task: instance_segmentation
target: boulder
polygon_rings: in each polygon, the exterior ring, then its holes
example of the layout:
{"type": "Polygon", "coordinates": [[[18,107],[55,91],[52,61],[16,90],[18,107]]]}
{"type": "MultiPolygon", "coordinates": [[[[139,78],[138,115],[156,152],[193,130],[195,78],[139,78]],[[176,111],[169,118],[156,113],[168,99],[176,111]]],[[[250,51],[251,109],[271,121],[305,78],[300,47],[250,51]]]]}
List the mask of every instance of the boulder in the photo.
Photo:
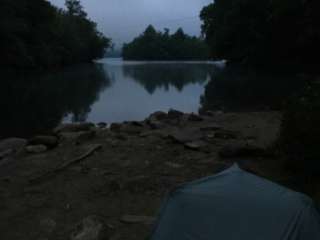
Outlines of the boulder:
{"type": "Polygon", "coordinates": [[[55,147],[58,143],[58,138],[54,136],[36,136],[29,140],[28,143],[30,145],[44,145],[50,148],[51,148],[55,147]]]}
{"type": "Polygon", "coordinates": [[[166,120],[168,116],[167,113],[160,111],[158,111],[154,113],[149,116],[148,120],[154,120],[161,121],[166,120]]]}
{"type": "Polygon", "coordinates": [[[138,224],[151,225],[155,222],[155,218],[153,217],[147,216],[129,215],[125,215],[121,217],[120,220],[122,223],[131,224],[138,224]]]}
{"type": "Polygon", "coordinates": [[[148,120],[148,122],[147,122],[150,127],[150,128],[155,130],[157,129],[161,129],[167,126],[166,125],[166,124],[160,121],[156,120],[150,120],[152,119],[148,120]]]}
{"type": "Polygon", "coordinates": [[[98,127],[102,129],[107,127],[109,125],[107,123],[103,122],[99,122],[97,125],[98,127]]]}
{"type": "Polygon", "coordinates": [[[16,152],[23,149],[27,143],[27,140],[20,138],[9,138],[0,141],[0,152],[4,152],[8,150],[11,150],[12,152],[16,152]]]}
{"type": "Polygon", "coordinates": [[[6,149],[8,150],[5,150],[1,152],[0,153],[0,160],[12,154],[13,153],[15,152],[11,149],[6,149]]]}
{"type": "Polygon", "coordinates": [[[168,119],[179,119],[185,114],[182,112],[177,110],[171,109],[170,109],[167,116],[168,116],[168,119]]]}
{"type": "Polygon", "coordinates": [[[72,132],[63,132],[59,134],[59,135],[63,141],[68,141],[83,142],[91,139],[95,137],[96,133],[95,131],[91,130],[92,131],[88,131],[72,132]]]}
{"type": "Polygon", "coordinates": [[[39,154],[37,153],[42,153],[47,151],[47,147],[44,145],[30,145],[25,148],[28,153],[39,154]]]}
{"type": "Polygon", "coordinates": [[[71,132],[88,131],[93,129],[95,125],[92,123],[68,123],[66,124],[62,124],[56,128],[54,130],[55,133],[67,132],[71,132]]]}
{"type": "Polygon", "coordinates": [[[200,131],[196,129],[186,129],[182,130],[178,130],[169,134],[168,137],[175,141],[179,143],[185,144],[186,143],[195,141],[200,139],[204,137],[203,133],[200,131]]]}
{"type": "Polygon", "coordinates": [[[110,130],[113,131],[118,132],[116,131],[120,131],[122,127],[122,124],[118,123],[112,123],[110,126],[110,130]]]}
{"type": "Polygon", "coordinates": [[[144,127],[145,126],[143,122],[137,121],[133,121],[129,123],[133,126],[140,127],[144,127]]]}
{"type": "Polygon", "coordinates": [[[95,216],[90,216],[84,219],[75,226],[73,231],[72,231],[70,239],[73,240],[100,240],[109,239],[110,235],[110,230],[103,222],[99,217],[95,216]]]}
{"type": "Polygon", "coordinates": [[[202,118],[202,117],[193,113],[189,115],[188,118],[189,121],[195,121],[196,122],[205,120],[202,118]]]}

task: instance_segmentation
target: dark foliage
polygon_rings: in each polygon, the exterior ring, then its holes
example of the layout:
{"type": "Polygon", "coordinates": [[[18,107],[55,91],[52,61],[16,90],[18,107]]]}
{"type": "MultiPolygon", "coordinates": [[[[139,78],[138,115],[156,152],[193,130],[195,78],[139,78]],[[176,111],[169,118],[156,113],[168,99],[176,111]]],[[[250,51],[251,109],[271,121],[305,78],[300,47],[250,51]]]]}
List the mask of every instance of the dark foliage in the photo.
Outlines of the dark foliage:
{"type": "Polygon", "coordinates": [[[110,40],[104,37],[101,33],[97,31],[96,24],[87,18],[85,13],[79,1],[75,0],[66,0],[67,11],[58,9],[45,0],[21,0],[17,1],[7,0],[0,0],[0,38],[1,54],[0,66],[3,68],[31,68],[47,68],[55,66],[61,66],[83,62],[88,62],[96,58],[102,57],[105,49],[110,45],[110,40]]]}
{"type": "Polygon", "coordinates": [[[208,50],[207,46],[203,40],[196,37],[192,37],[185,34],[181,28],[177,30],[174,34],[170,34],[168,28],[163,32],[156,31],[154,27],[150,25],[146,29],[143,34],[134,39],[131,43],[124,44],[122,52],[124,59],[129,60],[201,60],[208,59],[208,50]]]}
{"type": "Polygon", "coordinates": [[[78,66],[65,67],[62,71],[51,71],[44,74],[32,72],[32,74],[27,74],[23,71],[3,71],[0,83],[0,106],[1,110],[0,129],[0,138],[16,136],[17,137],[29,137],[41,133],[45,133],[58,125],[66,116],[70,117],[72,121],[79,122],[86,121],[87,115],[91,111],[90,107],[94,102],[98,100],[99,94],[103,89],[108,87],[111,83],[106,72],[101,65],[93,64],[81,64],[78,66]]]}
{"type": "Polygon", "coordinates": [[[201,107],[200,111],[215,110],[221,110],[229,112],[279,110],[281,110],[288,96],[291,96],[297,89],[301,89],[304,85],[304,80],[294,74],[289,75],[287,74],[261,73],[263,72],[248,71],[240,67],[233,66],[214,71],[209,82],[205,88],[204,94],[201,98],[201,107]]]}
{"type": "Polygon", "coordinates": [[[280,142],[285,155],[288,159],[288,164],[301,172],[314,175],[320,173],[320,153],[319,149],[320,135],[320,83],[310,83],[302,92],[288,101],[286,105],[286,109],[284,112],[280,142]]]}
{"type": "Polygon", "coordinates": [[[320,53],[319,40],[320,42],[320,27],[319,29],[320,16],[318,13],[320,9],[320,2],[315,0],[216,0],[213,3],[203,9],[201,13],[201,18],[203,21],[202,29],[207,42],[211,49],[211,53],[214,58],[251,65],[255,67],[270,66],[283,68],[284,66],[295,67],[295,70],[304,69],[314,69],[319,63],[318,57],[320,53]]]}

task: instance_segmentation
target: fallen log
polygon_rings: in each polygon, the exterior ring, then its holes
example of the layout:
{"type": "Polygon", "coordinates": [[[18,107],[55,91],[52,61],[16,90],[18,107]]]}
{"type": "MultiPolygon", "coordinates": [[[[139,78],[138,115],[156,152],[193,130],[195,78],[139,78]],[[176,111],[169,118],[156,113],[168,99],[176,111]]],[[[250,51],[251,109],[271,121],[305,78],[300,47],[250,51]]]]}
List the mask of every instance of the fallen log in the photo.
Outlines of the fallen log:
{"type": "Polygon", "coordinates": [[[89,148],[85,153],[80,156],[63,163],[63,164],[38,176],[30,178],[29,181],[32,184],[40,182],[44,180],[49,177],[51,177],[61,172],[71,166],[75,164],[80,162],[91,155],[96,151],[100,149],[103,146],[100,144],[94,144],[89,147],[89,148]]]}

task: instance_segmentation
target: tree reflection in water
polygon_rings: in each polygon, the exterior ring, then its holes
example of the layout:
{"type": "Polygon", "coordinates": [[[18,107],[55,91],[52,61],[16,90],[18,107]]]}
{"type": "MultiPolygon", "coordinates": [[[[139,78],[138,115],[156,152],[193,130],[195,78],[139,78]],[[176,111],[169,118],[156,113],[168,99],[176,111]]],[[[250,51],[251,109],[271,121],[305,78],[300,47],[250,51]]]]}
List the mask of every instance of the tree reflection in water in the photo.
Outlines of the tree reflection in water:
{"type": "Polygon", "coordinates": [[[1,115],[0,134],[0,138],[11,136],[27,137],[37,133],[43,133],[53,128],[59,124],[66,115],[72,115],[72,121],[85,121],[91,105],[98,100],[99,94],[104,88],[110,86],[110,82],[102,65],[92,64],[68,68],[62,71],[52,72],[49,74],[42,74],[4,73],[0,85],[0,102],[2,111],[1,115]]]}
{"type": "Polygon", "coordinates": [[[205,89],[205,93],[201,98],[201,107],[200,111],[213,110],[236,111],[251,111],[274,110],[279,110],[286,99],[298,89],[301,89],[303,85],[303,80],[299,77],[295,75],[290,75],[282,73],[267,73],[267,74],[252,72],[240,68],[232,67],[228,67],[219,71],[215,71],[205,89]]]}
{"type": "Polygon", "coordinates": [[[186,85],[198,83],[203,84],[208,80],[209,74],[213,69],[213,65],[199,64],[187,64],[179,63],[175,64],[171,63],[166,64],[164,63],[162,64],[151,64],[129,65],[123,65],[123,71],[125,76],[133,79],[144,87],[148,92],[148,93],[152,94],[157,90],[155,89],[164,88],[167,92],[170,86],[174,86],[180,93],[186,85]]]}

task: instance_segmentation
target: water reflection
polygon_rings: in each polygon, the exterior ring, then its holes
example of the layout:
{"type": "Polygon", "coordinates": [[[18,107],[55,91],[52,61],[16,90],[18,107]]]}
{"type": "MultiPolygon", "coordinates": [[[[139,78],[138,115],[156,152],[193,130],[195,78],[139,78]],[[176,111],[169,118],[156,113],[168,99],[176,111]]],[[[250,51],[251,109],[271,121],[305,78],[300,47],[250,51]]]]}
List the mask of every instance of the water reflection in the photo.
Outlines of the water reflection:
{"type": "Polygon", "coordinates": [[[36,133],[43,133],[59,124],[68,113],[74,121],[85,121],[91,110],[91,105],[98,100],[99,93],[105,88],[110,86],[110,82],[105,71],[101,65],[82,65],[61,71],[44,74],[6,73],[2,73],[2,79],[0,83],[0,103],[2,111],[1,116],[0,133],[0,137],[15,136],[20,136],[24,137],[32,135],[36,133]]]}
{"type": "Polygon", "coordinates": [[[279,110],[282,106],[283,102],[297,90],[302,88],[304,83],[302,79],[295,75],[268,73],[257,73],[233,67],[229,67],[219,71],[215,71],[212,75],[210,81],[205,88],[205,92],[201,99],[201,107],[200,111],[213,110],[238,111],[250,111],[273,110],[279,110]]]}
{"type": "Polygon", "coordinates": [[[148,92],[148,93],[153,94],[157,89],[162,88],[169,92],[170,86],[173,86],[178,92],[182,92],[185,86],[189,84],[204,84],[208,80],[209,74],[213,69],[213,65],[199,64],[187,64],[177,63],[175,64],[169,63],[165,64],[145,64],[137,65],[123,64],[123,70],[125,77],[131,78],[135,81],[142,85],[148,92]]]}

